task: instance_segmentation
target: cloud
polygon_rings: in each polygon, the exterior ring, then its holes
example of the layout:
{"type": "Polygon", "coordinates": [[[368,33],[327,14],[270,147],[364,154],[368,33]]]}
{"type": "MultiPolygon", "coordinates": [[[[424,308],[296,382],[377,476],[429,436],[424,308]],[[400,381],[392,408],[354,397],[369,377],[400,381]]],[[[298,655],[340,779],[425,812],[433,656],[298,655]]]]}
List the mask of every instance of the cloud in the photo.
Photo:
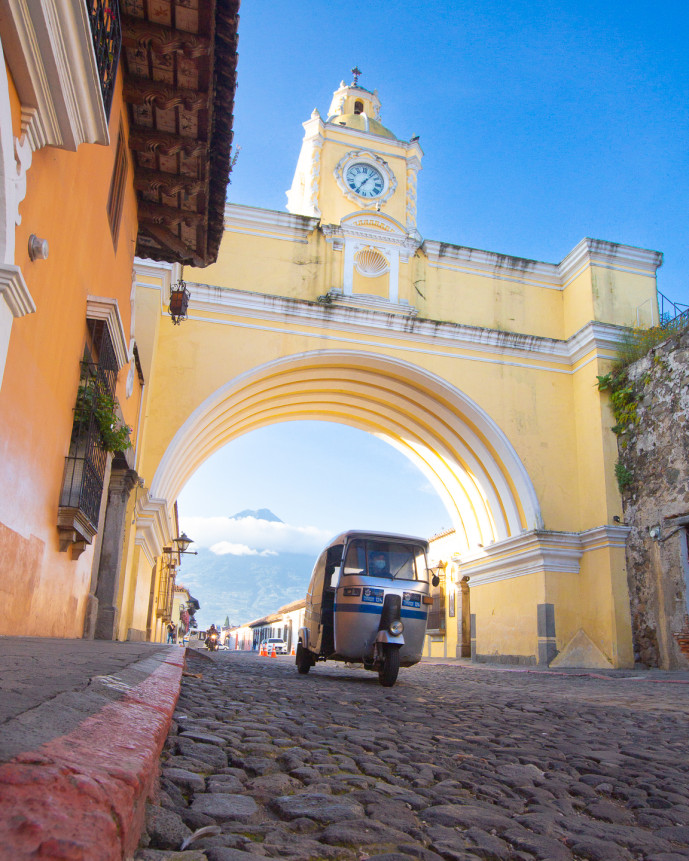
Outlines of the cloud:
{"type": "Polygon", "coordinates": [[[244,544],[237,544],[226,541],[222,541],[210,546],[210,551],[216,555],[255,556],[275,556],[279,554],[273,550],[267,550],[259,551],[244,544]]]}
{"type": "Polygon", "coordinates": [[[321,551],[333,537],[332,533],[310,526],[295,526],[287,523],[267,521],[249,517],[237,520],[226,517],[179,517],[182,530],[191,536],[197,546],[208,548],[216,554],[251,555],[266,555],[270,551],[276,553],[283,552],[315,554],[321,551]]]}

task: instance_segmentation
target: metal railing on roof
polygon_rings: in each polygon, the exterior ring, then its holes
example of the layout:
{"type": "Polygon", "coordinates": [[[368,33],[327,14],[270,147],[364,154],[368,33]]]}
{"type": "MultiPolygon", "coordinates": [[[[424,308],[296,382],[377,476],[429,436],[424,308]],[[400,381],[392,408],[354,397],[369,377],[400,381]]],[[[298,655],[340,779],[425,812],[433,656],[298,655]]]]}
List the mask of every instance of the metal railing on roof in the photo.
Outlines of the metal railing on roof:
{"type": "Polygon", "coordinates": [[[689,305],[672,301],[658,290],[658,300],[660,320],[660,327],[675,330],[680,329],[689,324],[689,305]]]}

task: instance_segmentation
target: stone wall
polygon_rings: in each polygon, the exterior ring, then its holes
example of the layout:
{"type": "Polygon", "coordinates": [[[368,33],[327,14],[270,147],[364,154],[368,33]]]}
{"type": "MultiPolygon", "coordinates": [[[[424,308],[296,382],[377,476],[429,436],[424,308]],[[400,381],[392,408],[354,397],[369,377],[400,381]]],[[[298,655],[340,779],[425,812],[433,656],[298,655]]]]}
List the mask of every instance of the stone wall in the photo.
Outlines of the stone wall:
{"type": "Polygon", "coordinates": [[[635,660],[648,666],[675,669],[689,667],[689,660],[682,652],[675,635],[687,626],[689,569],[689,329],[685,328],[654,348],[628,369],[628,379],[632,382],[637,403],[638,423],[630,425],[618,436],[619,468],[629,483],[622,490],[625,522],[630,528],[626,553],[635,656],[635,660]]]}

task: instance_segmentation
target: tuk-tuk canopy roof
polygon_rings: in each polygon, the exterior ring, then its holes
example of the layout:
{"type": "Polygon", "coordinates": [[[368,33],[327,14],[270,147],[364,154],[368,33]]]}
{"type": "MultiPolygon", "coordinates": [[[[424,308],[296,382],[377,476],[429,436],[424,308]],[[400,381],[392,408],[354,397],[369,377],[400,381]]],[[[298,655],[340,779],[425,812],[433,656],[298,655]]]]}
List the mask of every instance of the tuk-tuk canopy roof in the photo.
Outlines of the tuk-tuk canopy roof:
{"type": "Polygon", "coordinates": [[[343,544],[352,539],[365,539],[418,544],[422,546],[427,553],[430,546],[428,540],[417,536],[361,530],[349,530],[338,535],[330,541],[326,548],[340,544],[343,544]]]}

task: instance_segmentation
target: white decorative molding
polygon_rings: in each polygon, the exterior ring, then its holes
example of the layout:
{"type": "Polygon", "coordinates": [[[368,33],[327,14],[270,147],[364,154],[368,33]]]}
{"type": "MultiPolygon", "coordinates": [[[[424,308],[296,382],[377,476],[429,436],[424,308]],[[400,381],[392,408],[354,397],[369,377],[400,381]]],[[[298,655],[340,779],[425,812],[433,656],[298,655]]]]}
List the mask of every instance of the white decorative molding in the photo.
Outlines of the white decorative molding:
{"type": "Polygon", "coordinates": [[[82,142],[108,144],[108,127],[102,96],[86,3],[57,0],[3,0],[3,45],[22,105],[37,111],[31,121],[32,131],[27,137],[33,148],[46,144],[74,151],[82,142]]]}
{"type": "Polygon", "coordinates": [[[383,137],[379,134],[372,132],[354,128],[350,126],[340,125],[337,121],[333,122],[328,121],[324,125],[324,130],[326,134],[326,139],[342,143],[341,136],[346,136],[347,142],[364,147],[375,147],[379,152],[382,147],[399,148],[406,150],[412,149],[415,144],[393,138],[383,137]]]}
{"type": "Polygon", "coordinates": [[[287,192],[287,209],[291,214],[320,218],[319,198],[320,182],[321,152],[324,140],[322,132],[324,124],[318,112],[315,108],[310,119],[303,124],[305,132],[291,188],[287,192]]]}
{"type": "Polygon", "coordinates": [[[582,548],[584,553],[595,551],[601,549],[608,549],[612,548],[621,549],[625,549],[627,538],[631,530],[630,527],[622,525],[604,525],[584,531],[580,533],[582,548]]]}
{"type": "Polygon", "coordinates": [[[566,341],[567,347],[568,360],[573,364],[587,359],[592,353],[605,354],[610,358],[616,358],[620,345],[626,337],[627,330],[623,327],[610,324],[595,322],[590,322],[566,341]]]}
{"type": "Polygon", "coordinates": [[[318,226],[318,218],[275,211],[228,203],[225,208],[225,228],[226,232],[242,233],[294,242],[307,243],[311,234],[318,226]]]}
{"type": "Polygon", "coordinates": [[[309,199],[310,215],[317,218],[321,218],[321,211],[318,204],[321,161],[321,153],[323,142],[323,137],[319,135],[312,139],[312,147],[311,170],[309,180],[309,199]]]}
{"type": "Polygon", "coordinates": [[[406,171],[406,182],[407,188],[405,209],[406,215],[406,226],[408,230],[415,231],[416,227],[417,193],[416,187],[417,185],[418,172],[421,168],[421,162],[417,155],[407,158],[406,171]]]}
{"type": "Polygon", "coordinates": [[[14,263],[15,255],[15,221],[13,208],[14,188],[13,182],[16,171],[16,163],[14,149],[14,139],[12,127],[12,112],[9,93],[9,83],[2,42],[0,39],[0,263],[14,263]]]}
{"type": "Polygon", "coordinates": [[[164,546],[171,546],[171,541],[174,534],[173,527],[168,511],[169,507],[167,500],[151,497],[148,491],[136,501],[135,518],[136,531],[135,544],[141,548],[148,562],[152,567],[155,563],[155,559],[161,555],[164,546]]]}
{"type": "Polygon", "coordinates": [[[338,186],[346,198],[365,209],[374,209],[383,205],[391,198],[397,187],[396,177],[385,160],[376,154],[368,150],[361,149],[350,151],[343,156],[335,167],[333,174],[338,186]],[[346,180],[346,173],[349,167],[363,163],[373,166],[382,176],[384,182],[383,191],[374,198],[365,198],[359,195],[350,188],[346,180]]]}
{"type": "Polygon", "coordinates": [[[425,240],[423,248],[427,255],[430,266],[470,274],[510,281],[516,281],[533,286],[562,290],[587,268],[593,266],[649,276],[654,276],[657,269],[662,263],[662,256],[659,252],[585,238],[558,265],[429,240],[425,240]]]}
{"type": "Polygon", "coordinates": [[[127,341],[117,302],[114,298],[89,295],[87,299],[87,306],[86,315],[87,319],[102,320],[106,322],[115,353],[119,371],[130,359],[127,341]]]}
{"type": "Polygon", "coordinates": [[[423,249],[427,256],[429,265],[435,268],[447,269],[463,273],[520,282],[542,287],[561,289],[561,282],[557,265],[480,250],[426,239],[423,244],[423,249]]]}
{"type": "Polygon", "coordinates": [[[27,181],[26,174],[32,163],[32,151],[30,142],[23,134],[21,139],[14,138],[14,148],[16,164],[16,174],[13,178],[14,191],[13,210],[14,221],[16,225],[21,225],[21,216],[19,213],[19,206],[26,196],[27,181]]]}
{"type": "Polygon", "coordinates": [[[581,271],[590,266],[595,266],[654,277],[657,270],[662,264],[663,256],[660,252],[584,237],[557,267],[562,287],[566,286],[579,275],[581,271]]]}
{"type": "Polygon", "coordinates": [[[537,573],[554,572],[578,574],[580,569],[580,560],[583,552],[581,539],[578,533],[545,532],[533,530],[498,542],[488,547],[476,549],[453,558],[453,562],[460,566],[459,577],[470,577],[470,586],[473,587],[537,573]]]}
{"type": "MultiPolygon", "coordinates": [[[[357,255],[369,249],[371,253],[378,254],[387,261],[389,269],[389,277],[387,301],[392,305],[398,305],[399,285],[399,260],[406,261],[418,246],[420,241],[411,236],[399,222],[382,212],[362,212],[358,211],[350,214],[341,219],[338,235],[342,237],[344,254],[342,291],[345,296],[353,297],[353,278],[357,255]]],[[[330,230],[330,240],[334,239],[335,233],[330,230]]]]}
{"type": "Polygon", "coordinates": [[[605,525],[577,533],[533,531],[526,532],[483,548],[474,549],[453,557],[453,562],[460,566],[459,577],[469,576],[471,587],[532,574],[552,572],[578,574],[580,570],[580,560],[584,554],[599,550],[624,549],[629,527],[605,525]]]}
{"type": "Polygon", "coordinates": [[[35,152],[48,144],[48,139],[38,111],[35,107],[22,106],[21,115],[21,124],[22,136],[29,142],[32,152],[35,152]]]}
{"type": "Polygon", "coordinates": [[[592,355],[604,353],[606,358],[612,357],[625,335],[624,328],[598,323],[589,323],[567,341],[486,329],[468,325],[430,321],[416,317],[410,327],[408,317],[417,313],[413,306],[393,303],[383,298],[345,295],[340,289],[329,290],[326,315],[323,304],[197,283],[187,282],[191,293],[189,318],[227,325],[248,327],[267,328],[277,331],[276,326],[290,326],[281,331],[320,339],[324,328],[338,333],[338,338],[363,346],[379,344],[382,336],[403,341],[405,351],[526,367],[540,371],[546,366],[549,372],[568,375],[577,372],[573,365],[592,355]],[[217,316],[204,317],[203,314],[233,316],[233,320],[223,320],[217,316]]]}
{"type": "Polygon", "coordinates": [[[29,291],[20,268],[11,264],[0,264],[0,294],[5,301],[11,312],[13,317],[19,317],[36,312],[36,305],[29,291]]]}
{"type": "Polygon", "coordinates": [[[346,295],[340,291],[334,290],[327,294],[330,302],[335,303],[343,309],[347,309],[378,312],[388,315],[402,315],[408,318],[417,316],[419,310],[405,302],[393,302],[386,298],[373,295],[364,295],[358,294],[346,295]]]}
{"type": "Polygon", "coordinates": [[[344,247],[344,235],[339,225],[327,225],[323,224],[320,229],[328,243],[332,246],[335,251],[342,251],[344,247]]]}

